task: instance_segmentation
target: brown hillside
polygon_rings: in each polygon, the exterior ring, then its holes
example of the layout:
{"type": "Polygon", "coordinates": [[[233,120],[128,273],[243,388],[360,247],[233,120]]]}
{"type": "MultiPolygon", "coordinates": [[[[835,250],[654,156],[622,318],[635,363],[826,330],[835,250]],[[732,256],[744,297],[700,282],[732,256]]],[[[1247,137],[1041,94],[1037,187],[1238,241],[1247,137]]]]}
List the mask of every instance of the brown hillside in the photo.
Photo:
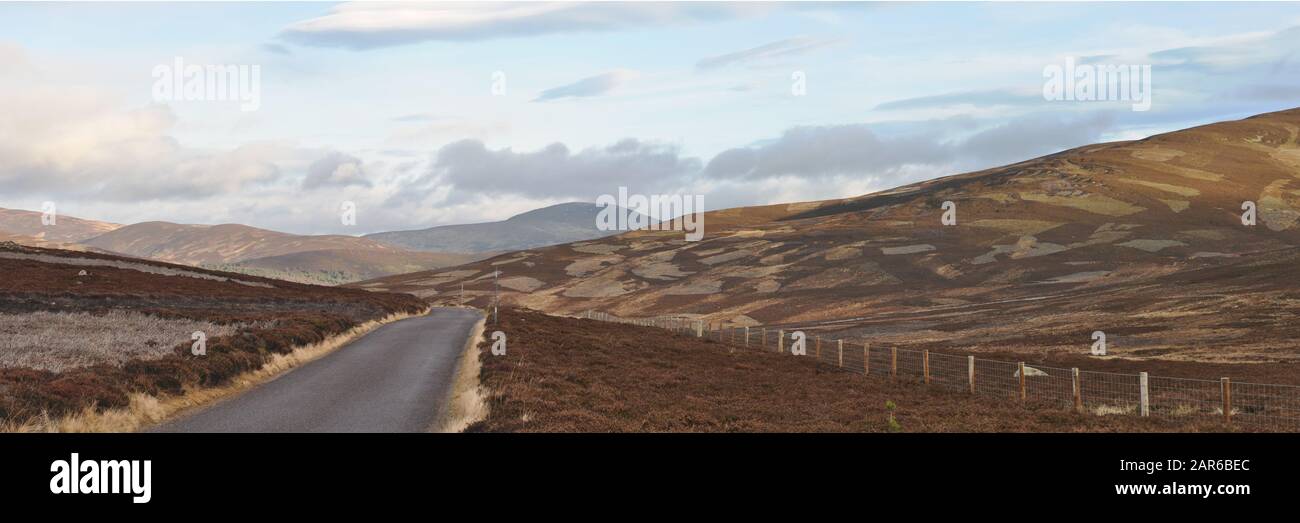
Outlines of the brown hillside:
{"type": "Polygon", "coordinates": [[[45,225],[42,221],[42,213],[33,211],[0,209],[0,234],[7,234],[12,241],[30,238],[31,242],[45,242],[50,245],[57,244],[71,244],[95,237],[121,227],[119,224],[84,219],[56,214],[53,225],[45,225]]]}
{"type": "Polygon", "coordinates": [[[493,291],[493,269],[501,270],[502,301],[560,314],[596,309],[627,317],[674,313],[737,324],[812,323],[849,318],[824,329],[905,344],[984,351],[1088,351],[1093,330],[1108,332],[1111,354],[1135,358],[1231,361],[1300,361],[1292,318],[1300,309],[1300,252],[1300,110],[1290,110],[1169,133],[1138,141],[1091,145],[1003,167],[937,179],[851,199],[719,211],[707,214],[705,240],[689,243],[680,232],[634,232],[608,238],[513,253],[456,267],[357,283],[363,289],[400,291],[447,302],[457,302],[462,283],[473,303],[487,304],[493,291]],[[1258,226],[1241,225],[1242,202],[1258,204],[1258,226]],[[944,201],[957,204],[957,226],[941,226],[944,201]]]}

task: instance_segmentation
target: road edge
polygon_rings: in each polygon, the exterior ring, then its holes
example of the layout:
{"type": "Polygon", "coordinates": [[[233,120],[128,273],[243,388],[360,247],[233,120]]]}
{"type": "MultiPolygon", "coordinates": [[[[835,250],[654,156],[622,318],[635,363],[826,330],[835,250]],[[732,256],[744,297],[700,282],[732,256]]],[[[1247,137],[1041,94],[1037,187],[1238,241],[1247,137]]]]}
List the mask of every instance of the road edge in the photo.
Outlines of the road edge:
{"type": "Polygon", "coordinates": [[[126,407],[110,409],[101,412],[89,408],[72,415],[45,420],[37,426],[22,427],[17,432],[136,432],[183,417],[198,410],[272,380],[302,365],[320,358],[348,345],[357,339],[382,326],[409,318],[428,314],[433,308],[429,307],[417,313],[395,313],[383,318],[366,322],[316,343],[298,346],[288,353],[275,355],[267,363],[255,370],[245,372],[231,379],[230,383],[221,386],[187,390],[180,395],[160,397],[142,393],[130,394],[130,402],[126,407]]]}
{"type": "Polygon", "coordinates": [[[481,364],[479,346],[485,330],[486,316],[482,314],[470,331],[457,364],[457,368],[443,414],[432,431],[442,433],[458,433],[474,423],[486,417],[488,408],[485,392],[480,381],[481,364]]]}

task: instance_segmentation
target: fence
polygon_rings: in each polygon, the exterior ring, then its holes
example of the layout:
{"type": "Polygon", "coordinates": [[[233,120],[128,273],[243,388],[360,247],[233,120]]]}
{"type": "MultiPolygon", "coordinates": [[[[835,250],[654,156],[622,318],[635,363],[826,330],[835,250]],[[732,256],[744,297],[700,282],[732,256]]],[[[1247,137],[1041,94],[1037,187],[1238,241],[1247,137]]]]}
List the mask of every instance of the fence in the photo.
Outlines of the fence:
{"type": "MultiPolygon", "coordinates": [[[[1044,404],[1102,415],[1127,415],[1173,417],[1214,416],[1228,422],[1271,430],[1300,431],[1300,386],[1247,383],[1225,377],[1218,380],[1192,379],[1093,371],[983,359],[970,356],[871,345],[867,342],[809,336],[805,338],[805,355],[833,368],[869,376],[923,383],[956,392],[1044,404]]],[[[727,325],[677,317],[623,318],[595,311],[585,311],[584,318],[667,329],[682,334],[711,339],[737,347],[791,353],[797,328],[727,325]]]]}

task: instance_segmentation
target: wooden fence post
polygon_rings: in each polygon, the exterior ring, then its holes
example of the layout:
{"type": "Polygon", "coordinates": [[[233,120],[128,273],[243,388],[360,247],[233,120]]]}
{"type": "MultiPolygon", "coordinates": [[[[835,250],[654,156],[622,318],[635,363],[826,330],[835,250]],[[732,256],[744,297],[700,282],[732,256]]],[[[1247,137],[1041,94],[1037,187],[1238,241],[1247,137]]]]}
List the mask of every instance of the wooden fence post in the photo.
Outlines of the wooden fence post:
{"type": "Polygon", "coordinates": [[[1020,398],[1023,403],[1027,398],[1026,379],[1025,366],[1023,362],[1018,362],[1019,388],[1020,398]]]}
{"type": "Polygon", "coordinates": [[[696,320],[696,338],[703,338],[703,322],[696,320]]]}
{"type": "Polygon", "coordinates": [[[1140,416],[1145,417],[1149,416],[1149,399],[1148,376],[1147,372],[1139,372],[1139,388],[1140,410],[1140,416]]]}
{"type": "Polygon", "coordinates": [[[975,357],[972,355],[968,355],[968,381],[970,394],[975,394],[976,392],[975,378],[976,374],[975,367],[975,357]]]}
{"type": "Polygon", "coordinates": [[[747,348],[749,345],[750,335],[749,330],[749,326],[745,326],[744,329],[744,334],[745,340],[744,344],[747,348]]]}
{"type": "Polygon", "coordinates": [[[1081,390],[1080,370],[1077,368],[1072,368],[1072,379],[1073,399],[1074,407],[1077,412],[1083,412],[1083,408],[1081,390]]]}
{"type": "Polygon", "coordinates": [[[892,346],[891,351],[891,367],[890,374],[891,380],[896,380],[897,374],[897,348],[892,346]]]}
{"type": "Polygon", "coordinates": [[[843,339],[837,341],[838,345],[838,366],[842,368],[843,366],[844,355],[843,348],[843,339]]]}
{"type": "Polygon", "coordinates": [[[761,329],[761,347],[765,349],[766,343],[766,338],[767,330],[765,327],[761,329]]]}
{"type": "Polygon", "coordinates": [[[777,353],[784,353],[784,330],[778,330],[778,334],[777,353]]]}
{"type": "Polygon", "coordinates": [[[929,351],[924,349],[923,354],[923,369],[924,383],[928,385],[930,381],[929,351]]]}
{"type": "Polygon", "coordinates": [[[870,345],[868,342],[864,342],[863,350],[864,358],[863,356],[864,364],[864,375],[869,375],[870,369],[870,345]]]}
{"type": "Polygon", "coordinates": [[[1231,423],[1232,419],[1231,383],[1229,377],[1222,377],[1221,382],[1222,407],[1225,423],[1231,423]]]}
{"type": "Polygon", "coordinates": [[[817,335],[815,343],[815,354],[816,358],[820,363],[821,357],[821,337],[817,335]]]}

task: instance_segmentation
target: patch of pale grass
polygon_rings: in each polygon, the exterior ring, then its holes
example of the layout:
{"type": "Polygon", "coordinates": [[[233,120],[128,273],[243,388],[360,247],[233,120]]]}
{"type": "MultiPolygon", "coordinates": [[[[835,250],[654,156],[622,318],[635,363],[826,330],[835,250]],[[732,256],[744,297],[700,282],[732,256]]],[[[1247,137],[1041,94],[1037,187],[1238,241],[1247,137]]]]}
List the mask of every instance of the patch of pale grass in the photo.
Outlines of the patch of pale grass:
{"type": "Polygon", "coordinates": [[[1082,197],[1072,197],[1048,195],[1043,193],[1033,192],[1018,193],[1022,200],[1031,201],[1051,205],[1069,207],[1100,215],[1113,216],[1125,216],[1146,210],[1144,208],[1098,194],[1094,194],[1082,197]]]}
{"type": "Polygon", "coordinates": [[[1200,191],[1196,189],[1192,188],[1137,179],[1117,178],[1112,178],[1112,180],[1123,183],[1143,186],[1166,192],[1176,194],[1185,197],[1192,197],[1200,195],[1200,191]]]}
{"type": "Polygon", "coordinates": [[[1118,246],[1129,247],[1153,253],[1158,252],[1166,248],[1186,246],[1186,243],[1174,240],[1150,239],[1135,239],[1129,241],[1117,244],[1118,246]]]}
{"type": "Polygon", "coordinates": [[[1061,222],[1056,222],[1037,220],[1005,219],[985,219],[968,222],[968,225],[982,228],[989,228],[1008,233],[1019,235],[1036,235],[1064,224],[1061,222]]]}
{"type": "Polygon", "coordinates": [[[461,357],[453,383],[451,397],[446,411],[437,428],[437,432],[460,432],[473,423],[486,418],[488,411],[488,405],[485,392],[480,382],[481,361],[479,355],[478,345],[484,331],[486,317],[482,317],[472,328],[461,357]]]}
{"type": "Polygon", "coordinates": [[[1099,416],[1114,415],[1127,415],[1132,414],[1136,411],[1136,407],[1132,406],[1099,405],[1092,409],[1094,414],[1099,416]]]}
{"type": "Polygon", "coordinates": [[[171,353],[176,345],[192,343],[192,333],[202,331],[208,339],[232,334],[245,325],[220,325],[209,322],[184,319],[167,319],[132,311],[115,310],[102,315],[74,312],[37,312],[22,314],[0,314],[0,367],[23,367],[60,372],[70,369],[98,364],[119,365],[129,360],[148,360],[161,358],[171,353]]]}

